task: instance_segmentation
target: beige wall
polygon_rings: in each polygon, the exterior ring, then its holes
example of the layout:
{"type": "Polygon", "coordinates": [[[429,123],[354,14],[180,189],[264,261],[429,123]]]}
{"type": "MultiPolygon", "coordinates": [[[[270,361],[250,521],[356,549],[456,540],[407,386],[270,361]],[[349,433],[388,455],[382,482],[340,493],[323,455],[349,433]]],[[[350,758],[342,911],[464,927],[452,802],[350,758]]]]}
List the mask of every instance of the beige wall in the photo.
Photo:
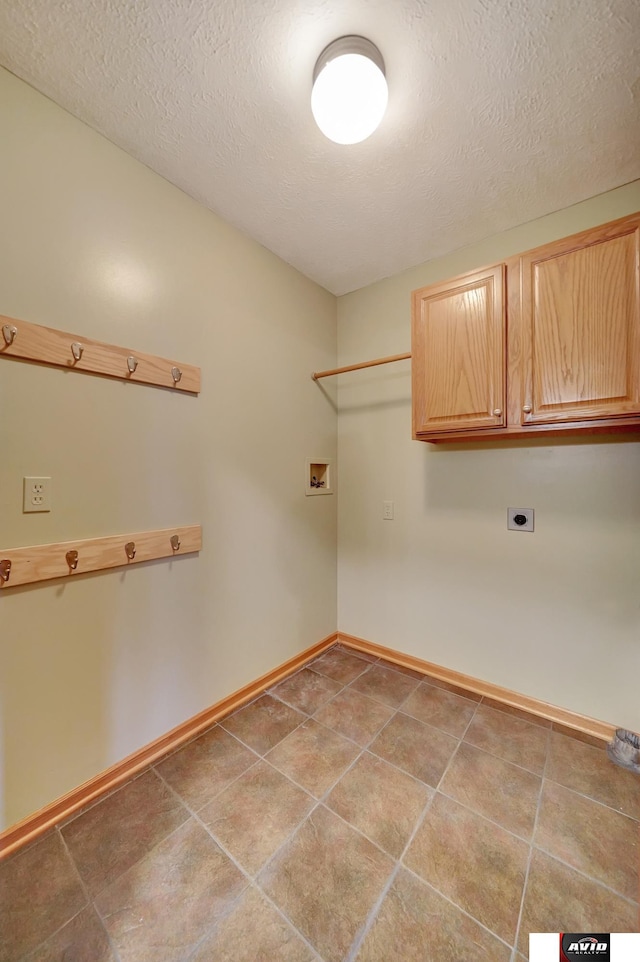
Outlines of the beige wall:
{"type": "Polygon", "coordinates": [[[2,229],[0,233],[0,313],[201,365],[203,388],[198,399],[150,388],[0,360],[0,546],[16,546],[199,522],[205,527],[202,555],[41,586],[20,588],[0,594],[0,671],[3,825],[11,824],[332,631],[336,628],[336,496],[304,498],[304,459],[336,455],[336,413],[330,397],[311,380],[310,372],[336,363],[336,299],[8,73],[0,71],[2,229]],[[23,475],[52,475],[54,507],[51,514],[21,514],[23,475]]]}
{"type": "MultiPolygon", "coordinates": [[[[640,445],[637,440],[568,440],[435,446],[411,440],[410,361],[341,377],[339,391],[339,629],[583,713],[640,730],[640,445]],[[506,531],[507,506],[534,507],[537,513],[534,535],[506,531]],[[382,521],[382,500],[395,500],[395,521],[382,521]]],[[[339,364],[410,350],[410,291],[640,209],[639,181],[338,299],[339,364]]]]}

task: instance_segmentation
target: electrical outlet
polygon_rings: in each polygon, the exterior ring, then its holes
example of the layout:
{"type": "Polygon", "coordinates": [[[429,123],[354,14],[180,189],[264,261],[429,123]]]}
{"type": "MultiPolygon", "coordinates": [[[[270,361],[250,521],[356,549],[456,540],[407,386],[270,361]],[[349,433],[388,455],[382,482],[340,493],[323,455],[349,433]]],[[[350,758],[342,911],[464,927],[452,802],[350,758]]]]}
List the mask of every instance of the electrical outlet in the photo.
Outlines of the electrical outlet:
{"type": "Polygon", "coordinates": [[[51,477],[23,477],[23,513],[48,512],[51,510],[51,477]]]}
{"type": "Polygon", "coordinates": [[[394,520],[394,501],[383,501],[383,520],[394,520]]]}
{"type": "Polygon", "coordinates": [[[507,526],[509,530],[534,532],[534,509],[530,508],[508,508],[508,522],[507,526]]]}

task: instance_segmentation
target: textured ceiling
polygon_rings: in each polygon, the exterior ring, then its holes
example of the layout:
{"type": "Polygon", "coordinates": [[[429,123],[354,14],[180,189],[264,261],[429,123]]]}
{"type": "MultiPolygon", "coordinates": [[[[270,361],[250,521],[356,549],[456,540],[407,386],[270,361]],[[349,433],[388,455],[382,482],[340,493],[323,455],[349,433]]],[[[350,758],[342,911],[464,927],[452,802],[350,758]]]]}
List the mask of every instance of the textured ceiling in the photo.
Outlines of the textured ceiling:
{"type": "Polygon", "coordinates": [[[335,293],[343,293],[515,225],[640,177],[640,2],[634,0],[230,0],[8,0],[0,5],[0,62],[134,156],[335,293]],[[389,107],[381,128],[366,142],[345,148],[331,143],[316,129],[309,107],[311,76],[316,57],[328,42],[346,33],[364,34],[380,47],[386,62],[390,92],[389,107]]]}

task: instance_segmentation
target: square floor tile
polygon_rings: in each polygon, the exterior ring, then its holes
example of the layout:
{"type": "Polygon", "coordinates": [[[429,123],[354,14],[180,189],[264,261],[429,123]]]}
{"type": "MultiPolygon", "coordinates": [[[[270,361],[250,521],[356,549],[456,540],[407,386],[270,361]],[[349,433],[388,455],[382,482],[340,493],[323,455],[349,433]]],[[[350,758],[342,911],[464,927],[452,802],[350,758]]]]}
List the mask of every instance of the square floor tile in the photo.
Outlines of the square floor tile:
{"type": "Polygon", "coordinates": [[[442,792],[527,840],[531,840],[542,782],[541,777],[463,742],[460,746],[440,786],[442,792]]]}
{"type": "Polygon", "coordinates": [[[356,958],[358,962],[510,962],[511,950],[434,890],[402,869],[389,890],[356,958]]]}
{"type": "Polygon", "coordinates": [[[605,750],[581,742],[558,733],[553,732],[551,736],[548,765],[546,773],[548,778],[576,791],[589,796],[636,819],[640,819],[640,777],[614,764],[608,757],[605,750]]]}
{"type": "Polygon", "coordinates": [[[262,755],[273,748],[297,727],[306,720],[306,716],[268,694],[264,694],[254,702],[225,718],[221,723],[222,727],[234,735],[255,751],[262,755]]]}
{"type": "Polygon", "coordinates": [[[394,714],[395,710],[349,688],[345,688],[315,714],[314,719],[363,746],[367,745],[394,714]]]}
{"type": "Polygon", "coordinates": [[[423,683],[411,694],[402,707],[403,712],[459,738],[463,735],[476,710],[476,703],[444,690],[423,683]]]}
{"type": "Polygon", "coordinates": [[[313,661],[309,666],[313,670],[329,677],[339,683],[345,685],[351,682],[368,667],[362,659],[337,648],[332,648],[313,661]]]}
{"type": "Polygon", "coordinates": [[[76,872],[57,832],[53,830],[37,842],[0,863],[0,962],[15,962],[42,943],[80,911],[87,901],[76,872]]]}
{"type": "Polygon", "coordinates": [[[637,898],[640,886],[640,858],[639,827],[636,821],[614,810],[545,779],[534,843],[556,857],[631,899],[637,898]]]}
{"type": "Polygon", "coordinates": [[[360,748],[331,730],[310,719],[290,735],[266,756],[268,761],[316,797],[321,797],[339,778],[359,753],[360,748]]]}
{"type": "Polygon", "coordinates": [[[418,685],[418,680],[376,664],[371,666],[366,672],[358,677],[351,685],[352,689],[369,696],[392,708],[398,708],[418,685]]]}
{"type": "Polygon", "coordinates": [[[153,771],[149,770],[131,781],[63,827],[62,834],[84,882],[93,897],[141,858],[159,842],[189,818],[190,814],[183,804],[153,771]]]}
{"type": "Polygon", "coordinates": [[[259,762],[202,809],[199,815],[203,822],[231,855],[251,875],[255,875],[267,860],[290,835],[315,804],[315,800],[266,762],[259,762]]]}
{"type": "Polygon", "coordinates": [[[523,954],[528,955],[529,934],[533,932],[559,932],[563,931],[586,932],[638,932],[638,906],[618,896],[546,854],[534,849],[532,857],[523,906],[523,913],[518,940],[518,948],[523,954]]]}
{"type": "Polygon", "coordinates": [[[260,875],[259,884],[327,962],[343,962],[354,939],[380,894],[393,868],[392,860],[324,807],[318,807],[292,839],[260,875]]]}
{"type": "Polygon", "coordinates": [[[400,857],[421,813],[432,794],[431,789],[373,755],[365,753],[338,783],[326,800],[326,805],[365,834],[396,859],[400,857]]]}
{"type": "Polygon", "coordinates": [[[258,760],[256,755],[221,727],[217,725],[155,766],[162,777],[194,811],[199,809],[258,760]]]}
{"type": "Polygon", "coordinates": [[[514,944],[530,849],[528,844],[448,798],[437,793],[404,859],[408,867],[505,941],[514,944]]]}
{"type": "Polygon", "coordinates": [[[370,751],[430,785],[436,788],[458,744],[458,740],[443,732],[402,713],[397,713],[370,746],[370,751]]]}
{"type": "Polygon", "coordinates": [[[32,954],[28,958],[28,962],[77,962],[117,962],[112,950],[105,930],[93,907],[88,906],[60,929],[32,954]]]}
{"type": "Polygon", "coordinates": [[[494,710],[481,703],[464,737],[465,741],[535,773],[542,774],[545,764],[549,731],[539,726],[528,723],[510,714],[494,710]]]}
{"type": "Polygon", "coordinates": [[[251,887],[243,893],[235,907],[202,942],[188,962],[315,962],[316,956],[299,936],[255,888],[251,887]]]}
{"type": "Polygon", "coordinates": [[[225,913],[247,885],[246,879],[199,824],[192,818],[98,896],[96,906],[112,939],[122,962],[176,962],[185,958],[215,922],[225,913]]]}
{"type": "Polygon", "coordinates": [[[295,708],[307,714],[312,714],[341,690],[342,684],[333,680],[325,675],[314,671],[309,668],[305,668],[288,678],[270,690],[275,696],[295,708]]]}

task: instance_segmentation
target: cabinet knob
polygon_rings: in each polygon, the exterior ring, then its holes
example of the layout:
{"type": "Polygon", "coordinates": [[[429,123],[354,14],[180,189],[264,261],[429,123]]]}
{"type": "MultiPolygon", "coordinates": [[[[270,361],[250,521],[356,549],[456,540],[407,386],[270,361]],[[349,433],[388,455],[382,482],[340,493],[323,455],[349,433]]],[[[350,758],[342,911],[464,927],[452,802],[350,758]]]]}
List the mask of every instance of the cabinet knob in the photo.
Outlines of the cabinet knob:
{"type": "Polygon", "coordinates": [[[497,408],[493,410],[493,415],[496,417],[500,417],[502,414],[502,410],[498,408],[497,408]]]}
{"type": "Polygon", "coordinates": [[[523,412],[529,414],[527,413],[531,413],[532,407],[531,409],[531,405],[525,404],[522,409],[523,412]]]}

